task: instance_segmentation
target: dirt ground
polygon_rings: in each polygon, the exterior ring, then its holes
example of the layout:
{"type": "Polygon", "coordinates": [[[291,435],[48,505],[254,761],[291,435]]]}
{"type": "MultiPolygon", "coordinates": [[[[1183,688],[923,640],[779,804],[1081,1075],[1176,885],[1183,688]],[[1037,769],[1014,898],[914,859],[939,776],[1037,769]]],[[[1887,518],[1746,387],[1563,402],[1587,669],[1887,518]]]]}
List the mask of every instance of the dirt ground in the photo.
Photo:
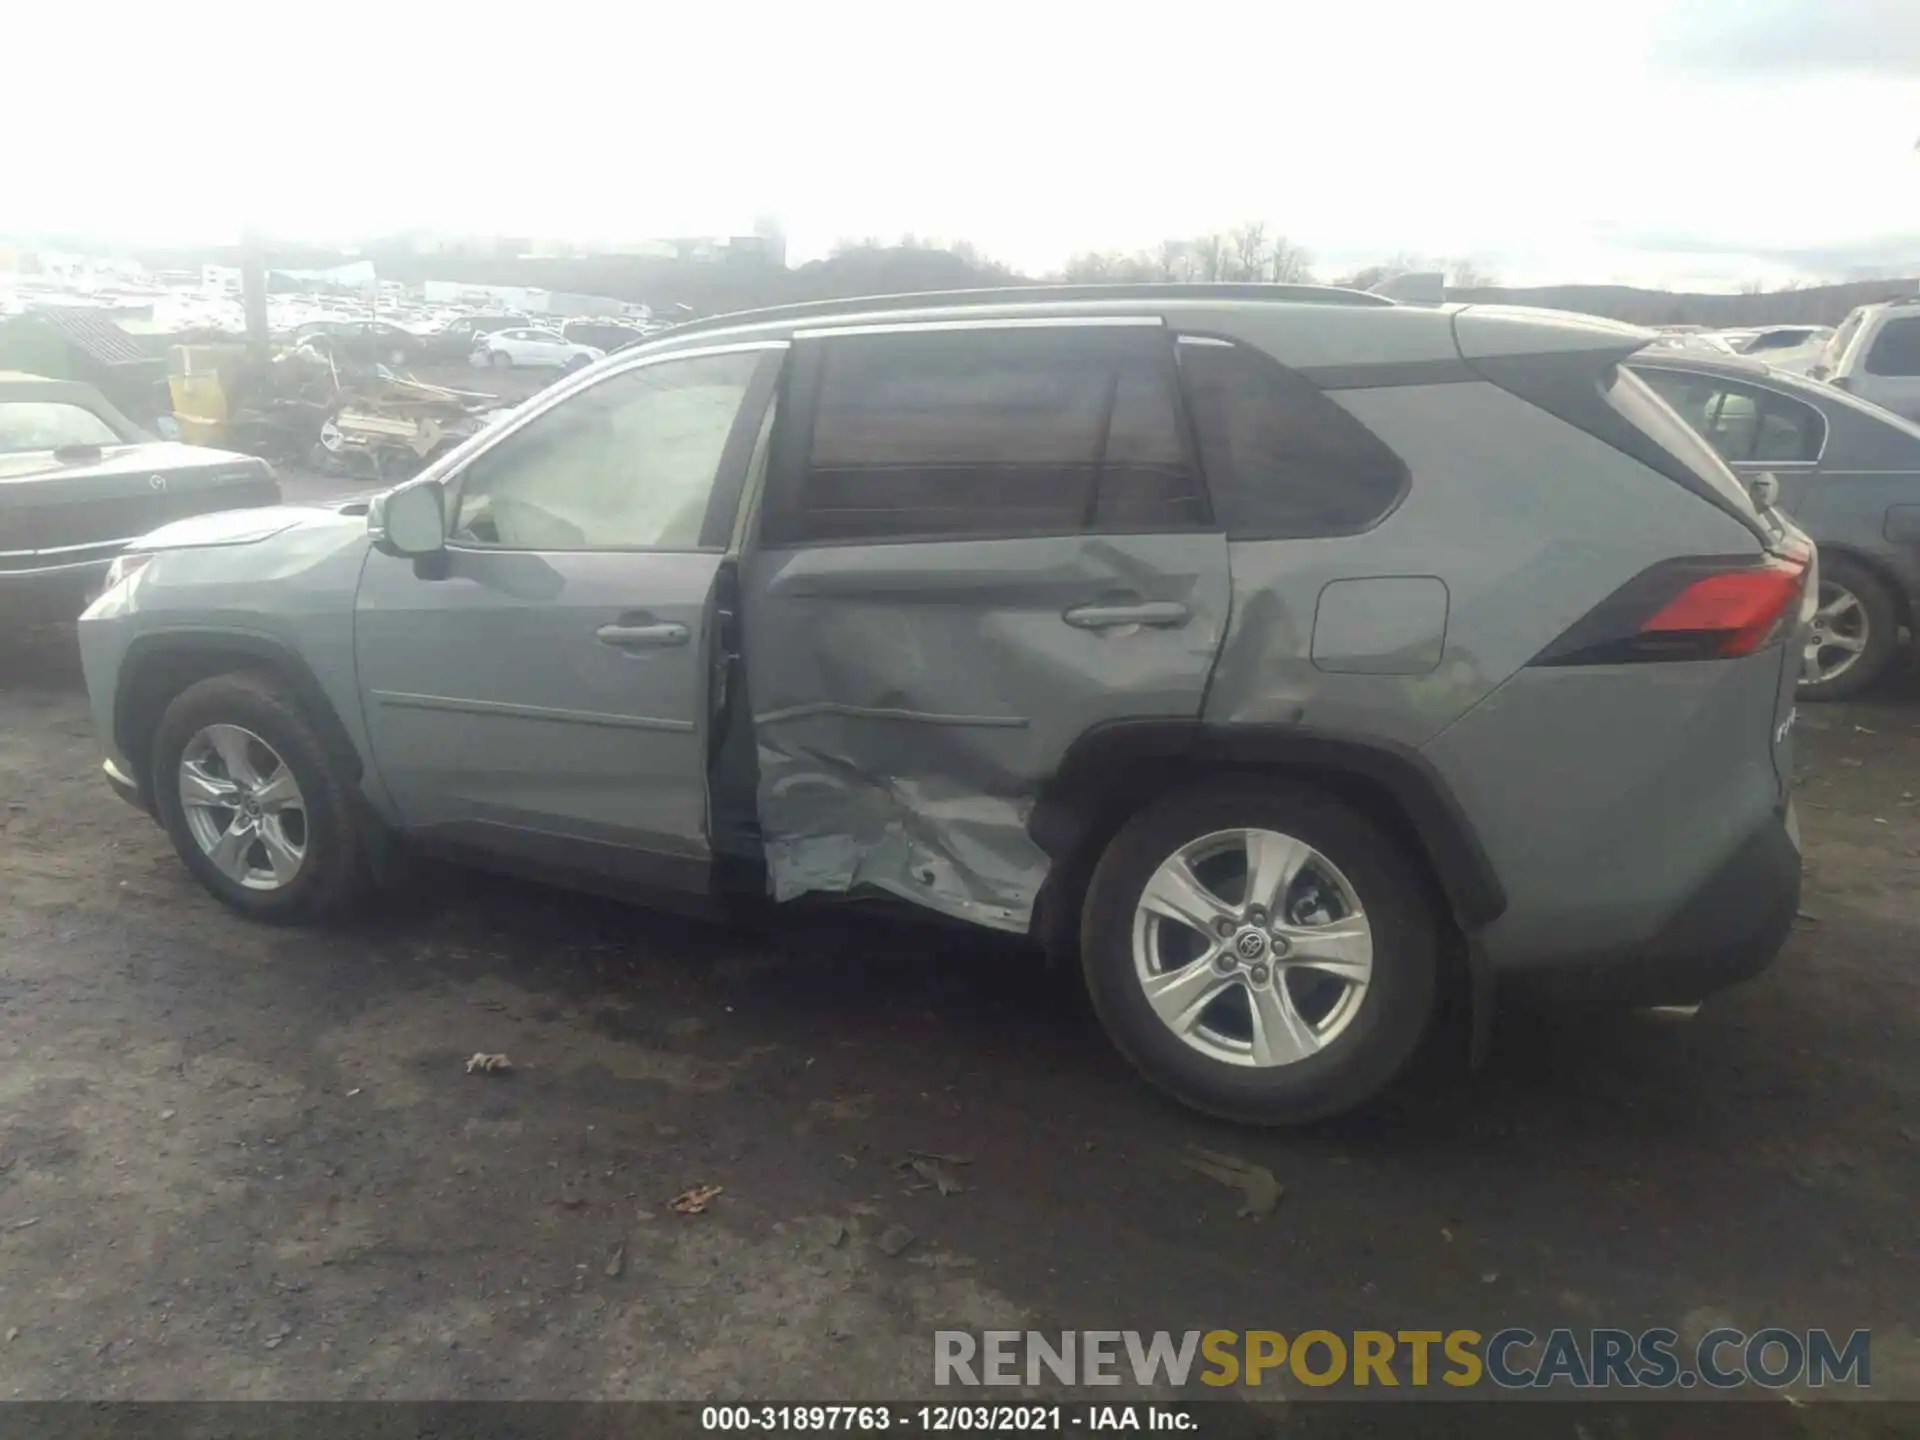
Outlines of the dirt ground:
{"type": "Polygon", "coordinates": [[[351,933],[278,932],[231,917],[192,882],[157,828],[103,785],[69,632],[55,627],[0,648],[0,1398],[903,1398],[928,1394],[934,1328],[1498,1328],[1499,1324],[1873,1328],[1875,1390],[1920,1400],[1920,989],[1920,676],[1870,703],[1804,710],[1800,749],[1809,884],[1796,937],[1772,971],[1684,1021],[1643,1016],[1503,1019],[1484,1071],[1439,1063],[1366,1116],[1297,1133],[1259,1134],[1200,1120],[1156,1098],[1108,1049],[1070,981],[987,939],[819,922],[772,936],[729,931],[468,873],[427,871],[416,892],[351,933]],[[1239,1194],[1181,1165],[1193,1142],[1268,1166],[1286,1190],[1264,1222],[1236,1217],[1239,1194]],[[911,1187],[896,1166],[913,1150],[953,1156],[961,1192],[911,1187]],[[704,1215],[675,1214],[667,1201],[694,1185],[724,1186],[704,1215]],[[474,1052],[506,1052],[510,1076],[466,1074],[474,1052]]]}

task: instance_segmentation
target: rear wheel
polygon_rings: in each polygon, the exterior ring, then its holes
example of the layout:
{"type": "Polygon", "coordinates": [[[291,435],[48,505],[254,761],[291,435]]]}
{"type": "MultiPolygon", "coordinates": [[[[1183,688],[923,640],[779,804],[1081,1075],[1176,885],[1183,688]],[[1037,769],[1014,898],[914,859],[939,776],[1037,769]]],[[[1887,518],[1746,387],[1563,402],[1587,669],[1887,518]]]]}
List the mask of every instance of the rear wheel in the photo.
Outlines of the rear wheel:
{"type": "Polygon", "coordinates": [[[1890,590],[1872,571],[1840,554],[1822,558],[1817,607],[1805,648],[1805,666],[1798,694],[1811,701],[1846,699],[1860,693],[1878,680],[1892,659],[1897,645],[1897,610],[1890,590]]]}
{"type": "Polygon", "coordinates": [[[152,789],[159,817],[188,869],[223,903],[252,918],[285,923],[344,913],[361,897],[368,876],[366,823],[354,799],[352,778],[329,750],[294,698],[269,676],[229,673],[202,681],[186,689],[168,706],[156,733],[151,756],[152,789]]]}
{"type": "Polygon", "coordinates": [[[1095,1009],[1118,1048],[1149,1080],[1198,1110],[1253,1124],[1299,1124],[1358,1106],[1389,1084],[1415,1055],[1435,1006],[1440,926],[1423,878],[1389,835],[1360,813],[1315,789],[1290,784],[1233,782],[1200,787],[1156,801],[1121,829],[1098,864],[1082,913],[1083,966],[1095,1009]]]}
{"type": "Polygon", "coordinates": [[[496,368],[511,368],[514,362],[511,356],[503,350],[494,350],[490,356],[490,363],[496,368]]]}

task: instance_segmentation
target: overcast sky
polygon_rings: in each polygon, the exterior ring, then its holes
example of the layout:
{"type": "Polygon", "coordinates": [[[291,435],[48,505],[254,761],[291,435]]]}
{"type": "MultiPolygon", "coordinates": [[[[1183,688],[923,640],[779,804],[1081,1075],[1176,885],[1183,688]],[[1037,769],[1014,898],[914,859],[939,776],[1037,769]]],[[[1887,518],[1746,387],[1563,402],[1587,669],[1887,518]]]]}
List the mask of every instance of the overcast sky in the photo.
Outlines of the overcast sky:
{"type": "Polygon", "coordinates": [[[332,1],[304,6],[205,0],[182,9],[68,3],[17,5],[0,24],[7,75],[0,89],[0,232],[82,232],[140,242],[231,241],[250,222],[279,237],[348,238],[406,228],[603,238],[731,232],[777,214],[801,260],[850,235],[959,237],[1036,274],[1083,248],[1133,248],[1258,218],[1307,247],[1323,273],[1400,251],[1473,257],[1512,283],[1576,280],[1715,284],[1920,262],[1920,0],[1617,0],[1577,7],[1523,0],[1109,3],[743,0],[681,6],[332,1]]]}

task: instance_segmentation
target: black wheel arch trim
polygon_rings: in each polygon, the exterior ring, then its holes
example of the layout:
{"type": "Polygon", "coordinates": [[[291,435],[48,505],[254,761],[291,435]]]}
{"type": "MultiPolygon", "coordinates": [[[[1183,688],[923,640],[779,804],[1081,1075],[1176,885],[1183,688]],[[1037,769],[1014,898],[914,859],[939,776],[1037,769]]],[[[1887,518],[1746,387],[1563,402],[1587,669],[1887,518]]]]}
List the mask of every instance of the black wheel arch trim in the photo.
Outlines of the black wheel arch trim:
{"type": "Polygon", "coordinates": [[[361,756],[334,705],[307,662],[293,648],[277,638],[252,632],[186,630],[151,632],[134,638],[122,658],[115,697],[114,744],[132,767],[144,796],[150,788],[147,754],[130,742],[140,718],[135,708],[147,699],[140,681],[156,665],[185,655],[212,655],[239,661],[229,669],[267,668],[285,679],[333,752],[348,765],[351,778],[359,781],[364,769],[361,756]]]}
{"type": "Polygon", "coordinates": [[[1169,763],[1242,768],[1273,766],[1343,775],[1373,783],[1397,805],[1425,854],[1462,929],[1470,932],[1486,926],[1506,910],[1507,894],[1467,814],[1437,770],[1411,746],[1290,725],[1222,725],[1193,720],[1167,719],[1107,722],[1085,731],[1070,747],[1052,778],[1043,786],[1029,817],[1028,834],[1056,865],[1077,863],[1090,868],[1085,841],[1109,813],[1114,775],[1169,763]]]}

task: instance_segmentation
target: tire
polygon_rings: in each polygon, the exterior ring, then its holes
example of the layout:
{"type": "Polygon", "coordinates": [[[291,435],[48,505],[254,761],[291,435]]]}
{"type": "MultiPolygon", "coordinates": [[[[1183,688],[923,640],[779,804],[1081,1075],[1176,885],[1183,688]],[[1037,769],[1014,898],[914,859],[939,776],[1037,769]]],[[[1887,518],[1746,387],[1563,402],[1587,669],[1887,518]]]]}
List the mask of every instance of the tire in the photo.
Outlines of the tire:
{"type": "MultiPolygon", "coordinates": [[[[1833,627],[1829,633],[1859,639],[1864,628],[1864,645],[1844,667],[1825,680],[1801,679],[1797,695],[1809,701],[1836,701],[1856,696],[1876,684],[1891,663],[1898,645],[1898,611],[1891,590],[1872,570],[1842,554],[1821,558],[1818,626],[1824,622],[1833,627]]],[[[1837,665],[1847,653],[1829,644],[1817,650],[1829,666],[1837,665]]],[[[1809,655],[1815,654],[1815,644],[1809,643],[1809,655]]]]}
{"type": "Polygon", "coordinates": [[[511,355],[504,351],[493,351],[490,355],[490,364],[496,368],[511,368],[514,364],[511,355]]]}
{"type": "MultiPolygon", "coordinates": [[[[1082,910],[1082,964],[1094,1009],[1115,1046],[1152,1083],[1198,1111],[1255,1125],[1297,1125],[1355,1108],[1384,1090],[1414,1059],[1434,1012],[1438,987],[1441,921],[1435,898],[1420,871],[1388,834],[1361,813],[1313,787],[1291,783],[1236,780],[1210,783],[1157,800],[1131,819],[1110,842],[1092,877],[1082,910]],[[1268,954],[1264,976],[1238,951],[1247,934],[1244,917],[1232,939],[1219,939],[1214,974],[1172,967],[1212,984],[1222,963],[1240,967],[1226,982],[1239,996],[1208,1002],[1198,1040],[1183,1038],[1151,1006],[1136,957],[1136,942],[1165,958],[1171,925],[1176,947],[1197,933],[1170,919],[1139,919],[1147,884],[1170,858],[1245,828],[1290,837],[1318,854],[1288,891],[1296,908],[1316,894],[1345,893],[1363,915],[1371,940],[1365,987],[1353,987],[1302,961],[1315,943],[1300,926],[1289,930],[1297,947],[1282,982],[1278,946],[1268,954]],[[1324,1037],[1283,1063],[1255,1064],[1258,1039],[1251,1031],[1253,979],[1283,986],[1293,1015],[1323,1028],[1324,1037]],[[1239,1062],[1224,1057],[1237,1009],[1249,1047],[1239,1062]],[[1319,993],[1343,997],[1319,1016],[1309,1013],[1319,993]]],[[[1201,871],[1232,860],[1230,844],[1218,860],[1200,859],[1201,871]]]]}
{"type": "Polygon", "coordinates": [[[591,362],[586,356],[575,356],[570,358],[563,367],[564,373],[572,373],[586,367],[591,362]]]}
{"type": "MultiPolygon", "coordinates": [[[[368,890],[372,823],[359,806],[352,777],[333,755],[296,700],[272,676],[233,672],[200,681],[179,694],[167,708],[156,731],[151,753],[152,790],[159,818],[185,864],[215,897],[244,916],[274,923],[296,923],[345,916],[368,890]],[[290,807],[272,813],[280,841],[303,851],[288,877],[267,887],[261,874],[254,885],[243,883],[218,864],[198,836],[190,810],[199,814],[202,833],[207,825],[231,830],[238,812],[222,828],[221,811],[183,801],[182,762],[193,754],[205,754],[196,764],[199,775],[233,773],[219,748],[206,750],[210,733],[229,740],[236,729],[250,737],[247,748],[263,796],[280,772],[267,758],[283,763],[297,789],[300,815],[296,832],[290,807]]],[[[264,839],[249,849],[262,872],[272,861],[264,839]]]]}

